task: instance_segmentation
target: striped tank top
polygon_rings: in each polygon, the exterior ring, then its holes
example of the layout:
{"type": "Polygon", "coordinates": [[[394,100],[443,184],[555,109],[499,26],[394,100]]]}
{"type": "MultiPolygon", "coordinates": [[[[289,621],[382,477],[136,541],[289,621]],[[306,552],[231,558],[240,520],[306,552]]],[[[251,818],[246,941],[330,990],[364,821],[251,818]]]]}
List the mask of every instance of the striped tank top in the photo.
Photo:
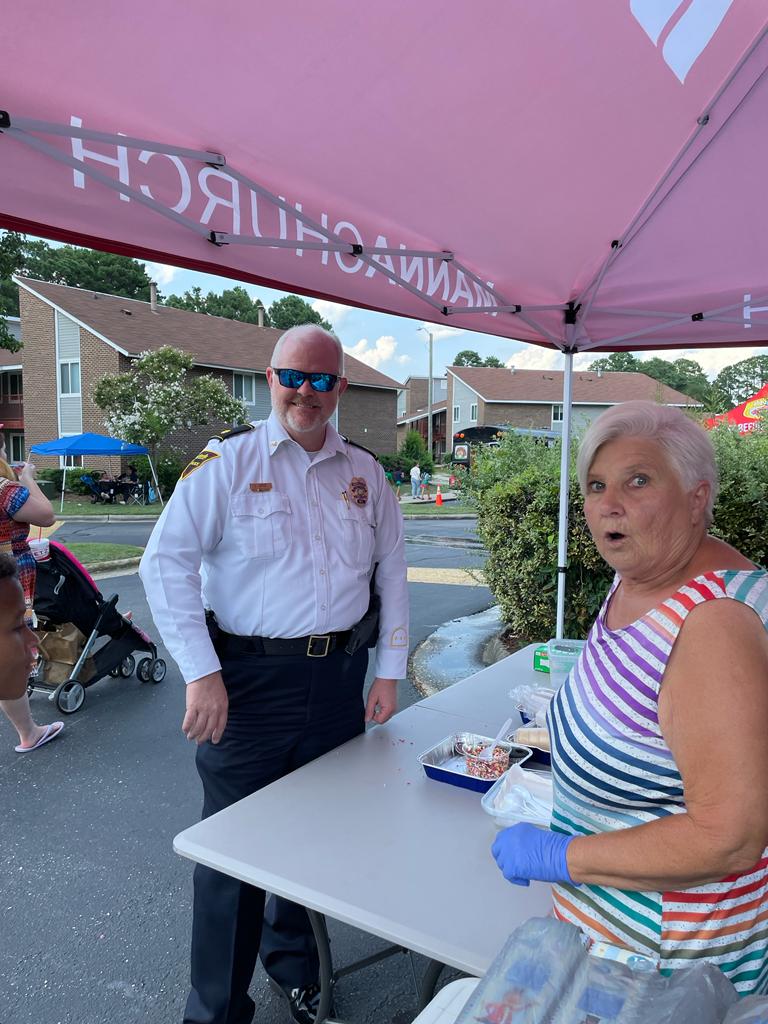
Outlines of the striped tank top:
{"type": "MultiPolygon", "coordinates": [[[[682,779],[659,728],[657,703],[663,675],[676,638],[688,613],[700,602],[723,598],[736,599],[754,609],[768,630],[768,572],[732,570],[711,572],[690,581],[663,603],[627,627],[612,632],[605,624],[608,603],[619,581],[615,579],[577,663],[549,707],[548,722],[551,737],[554,790],[552,830],[567,834],[586,835],[635,826],[685,810],[682,779]]],[[[703,958],[717,965],[741,994],[768,993],[768,848],[752,871],[682,891],[636,892],[595,885],[555,885],[553,889],[555,915],[581,928],[586,934],[654,957],[665,974],[703,958]]]]}

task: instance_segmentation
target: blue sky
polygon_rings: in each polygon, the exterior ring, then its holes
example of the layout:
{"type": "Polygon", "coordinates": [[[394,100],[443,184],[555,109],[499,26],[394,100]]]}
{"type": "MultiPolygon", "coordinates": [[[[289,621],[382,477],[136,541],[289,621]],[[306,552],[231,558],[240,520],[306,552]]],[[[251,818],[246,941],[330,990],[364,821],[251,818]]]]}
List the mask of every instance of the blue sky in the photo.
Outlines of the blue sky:
{"type": "MultiPolygon", "coordinates": [[[[433,373],[440,376],[461,349],[473,349],[483,357],[494,354],[504,363],[523,369],[562,369],[563,359],[559,353],[521,342],[400,317],[371,312],[330,302],[308,298],[308,302],[330,321],[348,352],[396,380],[403,382],[409,376],[426,376],[428,368],[428,347],[426,334],[417,329],[425,326],[433,332],[433,373]]],[[[147,273],[156,280],[163,295],[180,294],[198,285],[204,292],[220,292],[238,283],[230,279],[160,264],[146,263],[147,273]]],[[[671,361],[680,356],[696,360],[711,379],[724,367],[758,354],[768,354],[768,348],[742,348],[738,349],[694,349],[638,353],[638,358],[645,359],[658,355],[671,361]]],[[[286,293],[244,284],[251,297],[259,297],[266,306],[286,293]]],[[[596,356],[585,354],[575,357],[575,369],[586,369],[596,356]]]]}

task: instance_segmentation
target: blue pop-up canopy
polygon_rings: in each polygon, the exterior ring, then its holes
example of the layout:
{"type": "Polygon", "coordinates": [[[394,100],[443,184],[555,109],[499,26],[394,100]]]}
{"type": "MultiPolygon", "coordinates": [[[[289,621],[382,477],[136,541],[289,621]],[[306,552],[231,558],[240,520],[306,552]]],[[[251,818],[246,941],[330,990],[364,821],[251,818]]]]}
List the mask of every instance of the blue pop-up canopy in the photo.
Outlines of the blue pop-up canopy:
{"type": "MultiPolygon", "coordinates": [[[[78,456],[89,455],[112,456],[145,455],[149,458],[150,467],[157,492],[162,505],[162,500],[155,470],[147,447],[97,433],[84,433],[76,435],[69,435],[31,446],[30,451],[40,455],[55,456],[78,456]]],[[[61,501],[60,510],[63,510],[63,505],[67,466],[65,465],[63,469],[61,501]]]]}

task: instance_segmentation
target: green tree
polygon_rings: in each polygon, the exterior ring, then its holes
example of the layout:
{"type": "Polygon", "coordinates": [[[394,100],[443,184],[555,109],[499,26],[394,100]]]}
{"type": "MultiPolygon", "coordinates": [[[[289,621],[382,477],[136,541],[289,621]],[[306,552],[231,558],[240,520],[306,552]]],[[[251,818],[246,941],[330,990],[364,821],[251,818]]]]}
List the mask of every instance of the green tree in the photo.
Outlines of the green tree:
{"type": "Polygon", "coordinates": [[[166,305],[182,309],[254,324],[259,323],[259,310],[261,310],[264,326],[270,326],[269,318],[265,308],[259,299],[251,299],[244,287],[238,285],[220,293],[210,292],[204,296],[201,289],[197,287],[185,292],[183,296],[171,295],[165,301],[166,305]]]}
{"type": "Polygon", "coordinates": [[[44,281],[146,301],[150,298],[150,279],[143,264],[128,257],[67,245],[53,247],[43,240],[27,240],[22,236],[9,233],[0,238],[0,314],[19,316],[18,289],[10,279],[12,272],[44,281]]]}
{"type": "Polygon", "coordinates": [[[9,350],[13,352],[18,351],[21,346],[14,336],[10,334],[4,316],[9,315],[14,316],[18,315],[18,288],[12,282],[10,278],[21,262],[24,242],[24,236],[14,232],[5,232],[0,237],[0,348],[9,350]]]}
{"type": "Polygon", "coordinates": [[[433,472],[434,468],[434,461],[428,454],[426,442],[420,433],[415,430],[409,430],[406,435],[399,450],[399,454],[409,468],[418,463],[422,471],[433,472]]]}
{"type": "Polygon", "coordinates": [[[269,308],[269,319],[272,326],[283,331],[295,326],[306,324],[315,324],[329,331],[333,330],[331,324],[326,320],[304,300],[295,295],[288,295],[272,303],[269,308]]]}
{"type": "Polygon", "coordinates": [[[605,372],[642,372],[642,365],[631,352],[612,352],[609,356],[596,359],[589,365],[589,370],[594,372],[601,370],[605,372]]]}
{"type": "Polygon", "coordinates": [[[711,400],[711,386],[702,368],[696,361],[685,358],[679,358],[672,362],[658,357],[654,357],[648,360],[639,362],[639,367],[642,372],[656,380],[697,400],[709,407],[711,400]]]}
{"type": "Polygon", "coordinates": [[[768,380],[768,356],[762,355],[748,358],[725,368],[717,375],[713,383],[713,389],[722,406],[721,411],[726,411],[745,401],[758,391],[768,380]]]}
{"type": "Polygon", "coordinates": [[[175,431],[187,426],[207,424],[212,421],[231,423],[245,423],[247,416],[243,403],[229,393],[223,381],[209,374],[191,375],[193,356],[170,346],[164,346],[155,351],[143,353],[125,373],[103,377],[94,387],[93,398],[98,407],[105,411],[105,426],[110,433],[131,442],[146,445],[154,458],[159,444],[175,431]]]}
{"type": "Polygon", "coordinates": [[[483,366],[488,367],[500,368],[504,365],[500,359],[494,355],[490,355],[485,358],[483,362],[483,366]]]}
{"type": "Polygon", "coordinates": [[[479,367],[483,366],[483,361],[479,354],[473,350],[461,350],[456,356],[452,365],[459,366],[479,367]]]}

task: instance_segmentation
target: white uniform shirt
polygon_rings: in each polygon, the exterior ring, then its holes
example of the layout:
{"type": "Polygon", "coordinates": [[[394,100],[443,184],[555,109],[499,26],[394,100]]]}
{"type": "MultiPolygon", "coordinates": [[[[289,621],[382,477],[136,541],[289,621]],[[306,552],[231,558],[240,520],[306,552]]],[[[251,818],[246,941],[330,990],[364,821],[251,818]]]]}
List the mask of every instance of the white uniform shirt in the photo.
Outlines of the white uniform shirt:
{"type": "Polygon", "coordinates": [[[375,588],[381,600],[376,676],[397,679],[406,675],[408,652],[408,600],[402,514],[381,467],[367,451],[346,443],[329,423],[322,451],[311,457],[291,439],[273,413],[268,420],[256,422],[255,429],[221,441],[212,440],[184,473],[151,536],[139,568],[155,623],[187,683],[221,669],[205,624],[204,607],[212,609],[222,630],[238,635],[289,638],[347,630],[362,618],[369,604],[369,583],[374,563],[378,563],[375,588]]]}

